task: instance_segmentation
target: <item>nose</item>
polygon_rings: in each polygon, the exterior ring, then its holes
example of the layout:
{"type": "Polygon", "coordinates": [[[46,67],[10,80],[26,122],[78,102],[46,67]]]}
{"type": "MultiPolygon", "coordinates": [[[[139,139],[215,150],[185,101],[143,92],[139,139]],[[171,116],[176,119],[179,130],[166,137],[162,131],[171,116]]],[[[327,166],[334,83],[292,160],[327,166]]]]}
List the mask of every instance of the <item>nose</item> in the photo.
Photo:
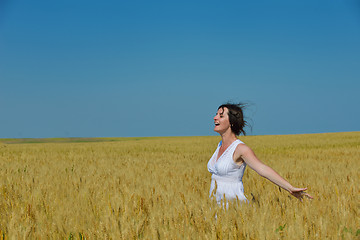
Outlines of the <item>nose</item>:
{"type": "Polygon", "coordinates": [[[216,114],[213,119],[216,120],[218,115],[216,114]]]}

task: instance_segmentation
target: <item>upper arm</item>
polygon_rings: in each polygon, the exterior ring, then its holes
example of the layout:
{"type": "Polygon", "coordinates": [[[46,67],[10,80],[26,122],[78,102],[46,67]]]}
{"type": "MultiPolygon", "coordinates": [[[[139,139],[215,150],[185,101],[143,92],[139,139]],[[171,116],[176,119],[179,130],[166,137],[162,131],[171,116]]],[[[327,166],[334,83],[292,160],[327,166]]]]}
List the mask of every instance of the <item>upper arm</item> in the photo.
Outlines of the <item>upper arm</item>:
{"type": "Polygon", "coordinates": [[[259,160],[256,156],[252,149],[244,144],[239,144],[236,148],[234,154],[234,161],[237,162],[245,162],[248,166],[254,170],[259,174],[262,176],[264,175],[264,168],[267,166],[259,160]]]}

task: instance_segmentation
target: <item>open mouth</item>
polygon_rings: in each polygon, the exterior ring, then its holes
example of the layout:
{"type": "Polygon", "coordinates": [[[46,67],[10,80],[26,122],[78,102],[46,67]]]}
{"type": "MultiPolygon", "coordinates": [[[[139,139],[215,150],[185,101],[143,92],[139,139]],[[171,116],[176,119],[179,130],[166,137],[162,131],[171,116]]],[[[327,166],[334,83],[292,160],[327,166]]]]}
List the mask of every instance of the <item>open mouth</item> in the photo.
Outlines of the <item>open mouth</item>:
{"type": "Polygon", "coordinates": [[[215,126],[219,126],[220,124],[219,123],[215,123],[215,126]]]}

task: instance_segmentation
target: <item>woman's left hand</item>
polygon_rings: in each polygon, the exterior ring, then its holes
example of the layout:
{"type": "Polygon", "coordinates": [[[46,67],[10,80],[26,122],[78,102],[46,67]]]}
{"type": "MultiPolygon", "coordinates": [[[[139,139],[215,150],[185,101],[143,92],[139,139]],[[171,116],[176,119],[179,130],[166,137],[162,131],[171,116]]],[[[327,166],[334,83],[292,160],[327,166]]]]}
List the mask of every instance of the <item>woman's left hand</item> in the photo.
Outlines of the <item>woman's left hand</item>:
{"type": "Polygon", "coordinates": [[[293,188],[292,190],[291,188],[290,194],[297,198],[298,198],[301,202],[304,196],[310,199],[313,199],[313,197],[304,191],[308,190],[306,189],[308,188],[293,188]]]}

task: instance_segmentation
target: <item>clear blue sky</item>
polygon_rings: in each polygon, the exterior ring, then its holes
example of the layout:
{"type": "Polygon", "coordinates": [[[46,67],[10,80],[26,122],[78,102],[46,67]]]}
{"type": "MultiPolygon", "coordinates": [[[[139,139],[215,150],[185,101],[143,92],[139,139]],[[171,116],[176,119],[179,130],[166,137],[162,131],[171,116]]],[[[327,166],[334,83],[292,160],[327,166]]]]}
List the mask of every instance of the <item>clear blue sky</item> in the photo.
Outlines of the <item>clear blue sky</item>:
{"type": "Polygon", "coordinates": [[[219,105],[229,100],[251,102],[247,115],[252,121],[253,128],[248,135],[317,133],[326,132],[360,131],[360,2],[356,0],[314,0],[294,1],[290,0],[260,1],[198,1],[194,0],[170,1],[49,1],[1,0],[0,5],[0,138],[51,137],[105,137],[214,135],[212,119],[219,105]]]}

